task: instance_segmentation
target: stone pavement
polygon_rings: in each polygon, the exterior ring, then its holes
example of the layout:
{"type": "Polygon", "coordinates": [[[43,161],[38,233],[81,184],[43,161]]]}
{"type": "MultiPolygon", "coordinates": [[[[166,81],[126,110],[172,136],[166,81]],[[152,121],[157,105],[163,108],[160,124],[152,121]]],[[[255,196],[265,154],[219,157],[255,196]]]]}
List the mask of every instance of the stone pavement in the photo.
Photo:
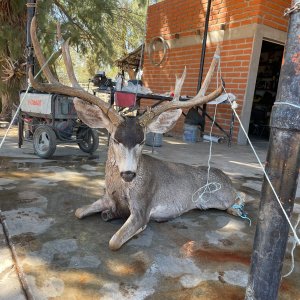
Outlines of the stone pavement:
{"type": "MultiPolygon", "coordinates": [[[[33,154],[32,143],[26,143],[22,149],[17,149],[16,129],[13,129],[0,153],[0,207],[24,273],[29,293],[36,299],[134,299],[138,300],[147,299],[243,299],[247,282],[262,179],[262,173],[249,147],[234,145],[229,149],[226,144],[213,144],[212,165],[222,169],[231,177],[236,188],[248,194],[246,209],[252,221],[252,227],[246,221],[217,210],[203,211],[193,211],[171,221],[162,223],[150,222],[147,229],[125,244],[119,251],[113,252],[108,249],[108,241],[122,224],[122,219],[105,223],[97,214],[78,221],[73,214],[76,208],[94,201],[104,193],[104,167],[107,149],[105,136],[101,141],[100,149],[92,156],[85,155],[74,145],[61,145],[51,160],[40,159],[33,154]]],[[[192,165],[207,165],[209,143],[187,144],[175,138],[164,138],[163,146],[155,149],[153,155],[161,159],[182,162],[192,165]]],[[[9,249],[0,225],[0,300],[25,299],[9,249]]],[[[283,279],[280,290],[279,299],[300,299],[300,253],[296,248],[295,271],[287,278],[283,279]]],[[[283,273],[288,272],[291,264],[290,249],[292,245],[289,243],[286,258],[284,262],[283,273]]],[[[258,142],[257,147],[259,156],[264,160],[266,153],[266,145],[258,142]]],[[[293,221],[300,212],[299,198],[296,199],[293,221]]],[[[151,155],[151,147],[145,147],[145,152],[151,155]]],[[[0,129],[0,137],[5,132],[0,129]]],[[[297,197],[300,196],[298,187],[297,197]]]]}

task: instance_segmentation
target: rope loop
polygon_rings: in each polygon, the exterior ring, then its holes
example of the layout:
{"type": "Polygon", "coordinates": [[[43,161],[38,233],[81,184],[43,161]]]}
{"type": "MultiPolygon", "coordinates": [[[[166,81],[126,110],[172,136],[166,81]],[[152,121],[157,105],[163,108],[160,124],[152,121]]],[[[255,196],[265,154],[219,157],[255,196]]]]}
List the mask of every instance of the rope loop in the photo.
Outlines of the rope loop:
{"type": "MultiPolygon", "coordinates": [[[[286,274],[282,276],[283,278],[288,276],[293,272],[294,268],[294,252],[297,245],[297,241],[295,237],[293,237],[292,240],[293,245],[291,251],[291,257],[292,263],[290,271],[286,274]]],[[[295,230],[296,230],[299,224],[300,220],[300,213],[298,216],[298,219],[295,226],[295,230]]],[[[299,242],[298,245],[299,247],[299,242]]]]}
{"type": "Polygon", "coordinates": [[[251,226],[252,222],[250,218],[249,218],[247,213],[245,212],[244,207],[244,203],[240,204],[235,204],[230,207],[235,210],[242,219],[245,219],[249,221],[249,226],[251,226]]]}

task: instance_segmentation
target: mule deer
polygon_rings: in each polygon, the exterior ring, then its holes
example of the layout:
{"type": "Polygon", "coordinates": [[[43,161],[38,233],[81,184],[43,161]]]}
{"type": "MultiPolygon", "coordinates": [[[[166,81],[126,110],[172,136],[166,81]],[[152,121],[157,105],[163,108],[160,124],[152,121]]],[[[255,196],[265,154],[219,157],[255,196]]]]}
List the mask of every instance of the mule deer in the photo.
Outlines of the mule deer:
{"type": "MultiPolygon", "coordinates": [[[[104,220],[116,218],[126,218],[124,225],[114,234],[109,243],[110,249],[117,250],[126,242],[135,235],[145,229],[150,219],[162,221],[174,218],[192,209],[204,209],[215,208],[235,214],[231,207],[237,201],[237,194],[229,177],[220,170],[215,168],[210,169],[210,180],[219,184],[221,188],[210,195],[209,201],[192,201],[192,194],[207,183],[207,167],[194,167],[182,164],[162,161],[142,153],[146,132],[164,133],[172,128],[181,114],[183,108],[202,104],[212,100],[221,94],[222,86],[206,96],[204,94],[210,82],[214,69],[218,62],[218,48],[204,82],[203,87],[197,95],[188,101],[179,101],[180,93],[185,77],[185,71],[180,79],[176,79],[174,99],[158,106],[138,117],[123,117],[105,102],[83,90],[76,81],[71,61],[67,41],[62,47],[65,64],[72,87],[61,85],[53,76],[47,66],[43,70],[50,84],[43,84],[35,81],[31,73],[29,75],[32,86],[38,90],[53,93],[60,93],[75,97],[74,102],[79,118],[92,128],[106,128],[110,134],[109,148],[105,174],[106,192],[104,196],[92,204],[77,209],[75,214],[80,219],[94,213],[101,212],[104,220]]],[[[36,22],[34,18],[31,25],[31,33],[35,52],[41,66],[45,63],[36,35],[36,22]]],[[[60,30],[57,31],[60,37],[60,30]]]]}

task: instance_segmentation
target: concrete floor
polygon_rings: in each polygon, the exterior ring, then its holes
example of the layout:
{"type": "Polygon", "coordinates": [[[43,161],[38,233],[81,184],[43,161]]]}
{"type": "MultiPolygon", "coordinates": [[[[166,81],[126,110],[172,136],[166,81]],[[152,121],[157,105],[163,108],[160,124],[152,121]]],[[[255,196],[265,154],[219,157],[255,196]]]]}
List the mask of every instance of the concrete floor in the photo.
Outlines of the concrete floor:
{"type": "MultiPolygon", "coordinates": [[[[117,252],[109,251],[108,242],[124,221],[118,220],[104,223],[98,214],[79,221],[74,216],[75,209],[96,200],[104,191],[104,167],[106,156],[105,138],[96,154],[91,157],[83,153],[75,146],[61,145],[52,160],[44,160],[33,155],[32,144],[26,143],[22,149],[17,148],[16,129],[13,129],[0,152],[0,188],[1,192],[0,206],[11,241],[15,248],[29,293],[36,299],[160,299],[235,299],[244,299],[245,287],[247,283],[262,177],[262,173],[249,147],[233,145],[230,149],[226,144],[213,144],[212,166],[220,168],[230,176],[236,188],[247,194],[246,210],[252,220],[252,226],[246,221],[217,210],[205,211],[192,211],[174,220],[163,223],[150,222],[146,230],[127,243],[117,252]]],[[[166,160],[181,162],[193,165],[207,165],[209,143],[188,144],[172,138],[164,138],[163,146],[155,149],[154,156],[166,160]]],[[[0,300],[25,299],[3,231],[0,225],[0,300]]],[[[295,269],[293,274],[283,280],[280,288],[279,299],[300,299],[300,256],[299,249],[295,250],[295,269]]],[[[283,273],[289,271],[291,265],[290,242],[283,268],[283,273]]],[[[264,160],[266,153],[266,143],[257,143],[258,154],[264,160]]],[[[296,199],[293,222],[300,211],[299,198],[296,199]]],[[[151,153],[150,147],[145,147],[145,152],[151,153]]],[[[4,135],[4,130],[0,128],[0,137],[4,135]]],[[[300,193],[298,188],[297,198],[300,193]]]]}

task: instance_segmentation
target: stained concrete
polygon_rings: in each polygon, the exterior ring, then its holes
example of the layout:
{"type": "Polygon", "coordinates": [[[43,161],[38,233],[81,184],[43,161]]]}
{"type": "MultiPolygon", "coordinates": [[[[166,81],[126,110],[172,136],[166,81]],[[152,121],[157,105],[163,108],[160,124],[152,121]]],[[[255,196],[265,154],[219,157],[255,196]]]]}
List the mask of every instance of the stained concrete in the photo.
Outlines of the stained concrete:
{"type": "MultiPolygon", "coordinates": [[[[33,154],[32,145],[27,142],[21,150],[17,148],[16,133],[14,129],[0,152],[0,206],[19,260],[23,269],[30,293],[37,299],[224,299],[243,299],[247,281],[256,222],[262,175],[254,156],[247,146],[234,146],[230,148],[225,145],[214,144],[211,164],[224,170],[232,179],[236,188],[247,193],[247,202],[246,209],[253,223],[250,228],[248,221],[216,210],[204,211],[193,211],[171,221],[162,223],[150,222],[146,230],[128,242],[117,252],[109,251],[108,242],[124,221],[120,220],[104,223],[97,214],[78,221],[73,214],[76,208],[94,201],[104,193],[104,167],[107,149],[105,137],[101,142],[100,148],[93,157],[82,153],[75,145],[71,146],[61,145],[51,160],[40,159],[33,154]]],[[[190,144],[171,138],[164,138],[163,146],[155,149],[153,155],[161,159],[187,163],[193,165],[206,165],[208,156],[209,143],[190,144]]],[[[25,299],[18,280],[16,271],[2,232],[0,230],[0,300],[25,299]]],[[[279,299],[300,299],[300,253],[296,248],[295,257],[295,271],[287,278],[283,279],[280,290],[279,299]]],[[[290,249],[292,245],[290,241],[282,273],[289,271],[291,263],[290,249]]],[[[266,152],[266,144],[256,144],[259,156],[264,159],[266,152]]],[[[300,212],[299,198],[298,197],[293,220],[300,212]]],[[[151,147],[146,147],[145,152],[151,153],[151,147]]]]}
{"type": "Polygon", "coordinates": [[[0,268],[0,300],[5,300],[9,299],[18,300],[26,300],[25,295],[23,292],[21,284],[19,280],[18,275],[16,271],[16,267],[9,247],[8,247],[6,239],[3,230],[2,226],[0,226],[0,257],[1,261],[0,268]]]}

